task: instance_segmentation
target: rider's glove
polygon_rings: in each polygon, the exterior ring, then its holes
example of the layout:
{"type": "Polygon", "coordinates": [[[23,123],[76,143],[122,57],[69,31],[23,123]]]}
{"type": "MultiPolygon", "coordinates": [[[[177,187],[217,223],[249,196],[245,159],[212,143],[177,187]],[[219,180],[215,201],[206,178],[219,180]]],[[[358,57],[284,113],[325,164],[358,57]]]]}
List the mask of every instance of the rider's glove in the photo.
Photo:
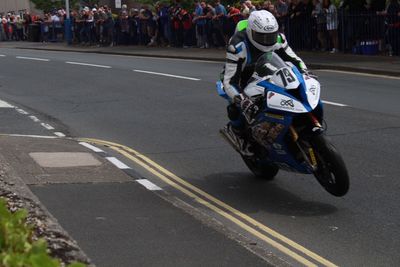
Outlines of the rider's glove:
{"type": "Polygon", "coordinates": [[[259,110],[258,106],[249,98],[247,97],[245,97],[241,94],[235,97],[235,102],[239,104],[243,114],[245,117],[248,123],[250,124],[254,122],[254,119],[257,114],[259,110]]]}
{"type": "Polygon", "coordinates": [[[313,73],[307,69],[303,69],[302,72],[302,73],[311,78],[318,80],[318,76],[313,73]]]}

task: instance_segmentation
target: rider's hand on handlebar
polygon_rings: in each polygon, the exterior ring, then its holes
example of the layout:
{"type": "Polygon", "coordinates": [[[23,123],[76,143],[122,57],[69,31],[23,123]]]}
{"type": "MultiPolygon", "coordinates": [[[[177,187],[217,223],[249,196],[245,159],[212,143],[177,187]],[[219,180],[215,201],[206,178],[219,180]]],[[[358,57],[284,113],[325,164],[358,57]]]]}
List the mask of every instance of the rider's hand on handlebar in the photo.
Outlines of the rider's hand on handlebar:
{"type": "Polygon", "coordinates": [[[249,98],[242,95],[239,96],[240,102],[240,107],[248,123],[250,124],[254,122],[254,119],[257,114],[259,110],[258,106],[249,98]]]}
{"type": "Polygon", "coordinates": [[[311,78],[318,80],[318,76],[316,75],[312,72],[306,69],[304,69],[303,68],[302,73],[311,78]]]}

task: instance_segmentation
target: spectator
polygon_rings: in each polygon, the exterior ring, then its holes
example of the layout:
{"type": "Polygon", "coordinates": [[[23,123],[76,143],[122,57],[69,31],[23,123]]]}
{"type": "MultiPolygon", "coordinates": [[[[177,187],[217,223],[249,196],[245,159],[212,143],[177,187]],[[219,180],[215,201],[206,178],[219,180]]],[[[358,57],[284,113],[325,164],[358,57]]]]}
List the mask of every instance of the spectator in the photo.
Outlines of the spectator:
{"type": "Polygon", "coordinates": [[[240,12],[240,10],[239,9],[234,7],[235,6],[231,6],[229,7],[228,8],[228,12],[229,10],[227,17],[231,19],[235,25],[242,19],[240,12]]]}
{"type": "Polygon", "coordinates": [[[396,0],[390,0],[385,10],[381,12],[377,12],[378,15],[382,15],[386,16],[387,33],[386,31],[387,40],[390,46],[389,50],[389,54],[390,56],[395,55],[400,55],[400,39],[399,41],[400,35],[400,5],[398,1],[396,0]]]}
{"type": "Polygon", "coordinates": [[[183,27],[180,14],[182,7],[180,4],[180,2],[176,0],[174,5],[170,8],[171,18],[172,39],[173,39],[172,45],[175,47],[182,47],[183,45],[183,27]]]}
{"type": "Polygon", "coordinates": [[[293,47],[297,49],[301,49],[303,45],[302,42],[303,27],[305,15],[305,7],[302,1],[300,0],[292,0],[290,5],[289,8],[289,33],[290,31],[289,39],[292,44],[293,47]]]}
{"type": "Polygon", "coordinates": [[[226,44],[226,40],[224,32],[225,22],[227,12],[225,8],[220,2],[221,1],[217,0],[214,2],[215,14],[212,19],[212,23],[215,42],[214,43],[216,47],[220,48],[224,48],[226,44]]]}
{"type": "Polygon", "coordinates": [[[130,44],[135,45],[139,44],[139,33],[140,35],[139,26],[139,22],[140,24],[139,17],[139,10],[137,9],[131,9],[129,16],[130,32],[130,44]]]}
{"type": "Polygon", "coordinates": [[[267,11],[269,11],[269,8],[272,3],[271,1],[265,1],[263,4],[262,9],[263,9],[267,11]]]}
{"type": "Polygon", "coordinates": [[[29,25],[32,24],[32,18],[29,12],[25,11],[23,16],[24,26],[24,39],[27,39],[27,37],[29,33],[29,25]]]}
{"type": "Polygon", "coordinates": [[[326,14],[327,28],[332,46],[333,46],[331,53],[335,53],[338,52],[338,33],[337,31],[338,25],[337,10],[335,6],[331,1],[332,0],[324,0],[323,7],[326,14]]]}
{"type": "Polygon", "coordinates": [[[0,20],[0,41],[6,41],[6,37],[5,32],[3,25],[3,17],[1,17],[0,20]]]}
{"type": "Polygon", "coordinates": [[[312,29],[315,29],[315,20],[312,19],[312,14],[314,7],[312,1],[313,0],[302,0],[302,1],[304,5],[304,15],[302,18],[303,24],[302,22],[301,32],[304,32],[304,35],[302,35],[302,48],[308,49],[312,49],[315,48],[316,42],[313,40],[316,40],[315,35],[316,37],[315,31],[312,29]]]}
{"type": "Polygon", "coordinates": [[[284,33],[286,28],[287,17],[288,11],[288,6],[285,0],[278,0],[275,6],[276,10],[276,16],[279,24],[280,30],[280,32],[284,33]]]}
{"type": "Polygon", "coordinates": [[[250,14],[250,10],[246,4],[245,1],[241,1],[241,16],[245,19],[247,19],[248,18],[250,14]]]}
{"type": "Polygon", "coordinates": [[[122,9],[122,10],[119,16],[119,43],[124,45],[128,45],[129,43],[129,30],[130,32],[129,25],[129,18],[127,9],[122,9]]]}
{"type": "Polygon", "coordinates": [[[312,16],[315,18],[316,22],[317,38],[319,42],[319,47],[321,51],[326,51],[326,39],[327,41],[326,34],[327,29],[326,20],[326,15],[322,7],[321,0],[313,0],[314,8],[312,12],[312,16]]]}
{"type": "Polygon", "coordinates": [[[204,13],[203,7],[205,7],[205,2],[196,1],[195,4],[195,10],[193,14],[194,18],[193,21],[195,25],[195,30],[197,42],[197,47],[201,48],[205,48],[206,46],[206,41],[207,37],[206,30],[206,21],[204,13]]]}
{"type": "Polygon", "coordinates": [[[193,33],[192,28],[193,30],[192,23],[192,17],[189,12],[185,9],[182,8],[180,11],[179,16],[179,18],[182,24],[183,34],[183,48],[188,48],[192,46],[193,44],[192,39],[193,41],[193,33]]]}
{"type": "Polygon", "coordinates": [[[249,14],[254,11],[258,9],[252,4],[253,3],[249,0],[245,1],[245,4],[249,10],[249,14]]]}
{"type": "Polygon", "coordinates": [[[24,23],[19,14],[18,16],[17,14],[15,23],[16,27],[15,25],[16,33],[16,40],[19,41],[23,40],[24,38],[23,31],[24,23]]]}
{"type": "Polygon", "coordinates": [[[106,44],[112,47],[114,44],[115,39],[114,38],[114,25],[115,25],[113,17],[111,8],[107,7],[109,6],[104,6],[104,9],[106,20],[104,23],[104,28],[105,38],[106,44]]]}
{"type": "Polygon", "coordinates": [[[169,44],[170,37],[169,28],[169,7],[164,4],[160,2],[157,2],[155,6],[158,18],[160,40],[163,45],[165,45],[169,44]]]}

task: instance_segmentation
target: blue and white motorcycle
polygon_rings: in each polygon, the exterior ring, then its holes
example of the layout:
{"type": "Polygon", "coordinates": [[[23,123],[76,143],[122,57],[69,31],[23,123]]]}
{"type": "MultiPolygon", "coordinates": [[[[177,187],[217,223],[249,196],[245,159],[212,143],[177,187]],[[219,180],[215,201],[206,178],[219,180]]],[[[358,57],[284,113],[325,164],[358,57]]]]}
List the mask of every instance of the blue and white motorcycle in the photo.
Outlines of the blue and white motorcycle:
{"type": "MultiPolygon", "coordinates": [[[[246,123],[245,139],[251,144],[251,149],[254,155],[250,156],[241,155],[244,161],[251,171],[258,177],[271,180],[275,177],[280,169],[293,172],[307,174],[314,174],[320,184],[330,193],[335,196],[344,196],[349,190],[349,176],[344,162],[340,154],[327,138],[325,134],[323,115],[323,105],[320,99],[320,83],[310,75],[301,74],[293,64],[285,62],[274,53],[267,53],[259,58],[253,75],[243,92],[258,106],[258,112],[250,122],[246,123]]],[[[220,132],[230,144],[240,153],[239,146],[224,129],[220,132]]],[[[218,81],[217,88],[219,95],[228,100],[221,81],[218,81]]]]}

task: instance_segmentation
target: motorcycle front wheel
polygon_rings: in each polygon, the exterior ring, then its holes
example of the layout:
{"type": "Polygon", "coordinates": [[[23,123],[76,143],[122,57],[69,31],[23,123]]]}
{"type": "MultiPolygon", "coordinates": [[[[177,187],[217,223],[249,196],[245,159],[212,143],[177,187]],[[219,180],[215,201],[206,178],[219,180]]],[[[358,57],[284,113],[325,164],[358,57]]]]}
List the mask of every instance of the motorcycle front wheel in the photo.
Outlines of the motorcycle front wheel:
{"type": "Polygon", "coordinates": [[[312,142],[318,166],[314,174],[318,181],[324,188],[327,191],[331,194],[338,197],[344,196],[348,192],[349,188],[349,177],[348,172],[343,159],[339,153],[330,141],[326,139],[324,135],[314,136],[312,142]]]}
{"type": "Polygon", "coordinates": [[[247,166],[257,178],[265,180],[273,180],[277,174],[279,170],[279,168],[275,165],[262,163],[258,160],[252,157],[246,157],[242,156],[243,161],[244,161],[247,166]]]}

